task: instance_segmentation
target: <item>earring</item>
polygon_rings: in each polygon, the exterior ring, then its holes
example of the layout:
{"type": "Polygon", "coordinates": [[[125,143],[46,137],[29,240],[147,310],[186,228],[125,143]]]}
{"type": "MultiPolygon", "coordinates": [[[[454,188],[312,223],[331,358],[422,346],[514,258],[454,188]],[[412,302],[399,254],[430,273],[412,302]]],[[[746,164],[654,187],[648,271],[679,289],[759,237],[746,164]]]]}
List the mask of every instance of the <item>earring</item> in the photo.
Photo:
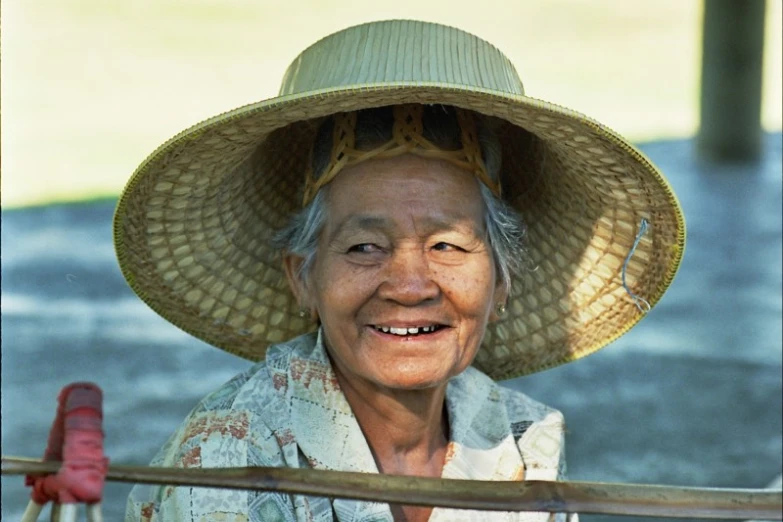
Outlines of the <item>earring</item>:
{"type": "Polygon", "coordinates": [[[303,318],[307,317],[308,314],[308,310],[304,308],[300,308],[298,312],[298,316],[301,318],[303,318]]]}
{"type": "Polygon", "coordinates": [[[497,304],[496,311],[498,316],[503,316],[506,312],[506,307],[505,303],[501,302],[497,304]]]}

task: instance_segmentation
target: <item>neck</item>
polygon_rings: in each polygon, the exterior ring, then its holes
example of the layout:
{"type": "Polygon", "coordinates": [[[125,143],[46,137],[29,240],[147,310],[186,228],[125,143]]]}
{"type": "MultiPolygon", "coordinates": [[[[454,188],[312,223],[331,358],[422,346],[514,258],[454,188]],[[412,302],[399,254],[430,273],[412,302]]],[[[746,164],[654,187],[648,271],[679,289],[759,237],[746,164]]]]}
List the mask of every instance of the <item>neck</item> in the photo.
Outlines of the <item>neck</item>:
{"type": "Polygon", "coordinates": [[[366,438],[381,473],[439,477],[442,470],[448,438],[448,420],[445,411],[445,398],[446,384],[422,390],[393,390],[379,387],[369,382],[346,379],[337,365],[333,365],[341,387],[366,438]]]}

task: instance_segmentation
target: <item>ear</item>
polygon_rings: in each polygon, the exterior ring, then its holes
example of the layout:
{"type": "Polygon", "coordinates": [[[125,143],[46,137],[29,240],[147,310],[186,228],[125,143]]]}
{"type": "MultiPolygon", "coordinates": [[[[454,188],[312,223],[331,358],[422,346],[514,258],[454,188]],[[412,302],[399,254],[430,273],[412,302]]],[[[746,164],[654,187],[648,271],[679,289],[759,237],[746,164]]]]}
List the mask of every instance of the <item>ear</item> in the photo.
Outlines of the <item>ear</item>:
{"type": "Polygon", "coordinates": [[[304,282],[300,277],[300,271],[305,258],[286,252],[283,257],[283,264],[288,284],[300,308],[311,310],[311,300],[309,291],[304,282]]]}
{"type": "Polygon", "coordinates": [[[502,281],[498,281],[493,292],[492,307],[489,319],[489,323],[493,323],[501,318],[501,314],[497,311],[500,305],[506,306],[508,296],[508,292],[505,285],[502,281]]]}

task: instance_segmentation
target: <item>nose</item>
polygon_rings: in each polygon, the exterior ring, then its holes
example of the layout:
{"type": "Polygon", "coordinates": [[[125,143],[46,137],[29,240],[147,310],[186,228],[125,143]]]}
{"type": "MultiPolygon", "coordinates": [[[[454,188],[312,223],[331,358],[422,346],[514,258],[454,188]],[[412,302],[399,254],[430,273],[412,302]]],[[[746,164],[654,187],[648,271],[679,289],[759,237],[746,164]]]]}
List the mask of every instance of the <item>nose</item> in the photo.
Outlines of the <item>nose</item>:
{"type": "Polygon", "coordinates": [[[436,299],[440,292],[439,287],[433,279],[429,264],[425,252],[420,248],[411,248],[407,249],[396,249],[388,261],[383,280],[378,289],[378,295],[383,299],[393,301],[405,306],[414,306],[426,301],[436,299]]]}

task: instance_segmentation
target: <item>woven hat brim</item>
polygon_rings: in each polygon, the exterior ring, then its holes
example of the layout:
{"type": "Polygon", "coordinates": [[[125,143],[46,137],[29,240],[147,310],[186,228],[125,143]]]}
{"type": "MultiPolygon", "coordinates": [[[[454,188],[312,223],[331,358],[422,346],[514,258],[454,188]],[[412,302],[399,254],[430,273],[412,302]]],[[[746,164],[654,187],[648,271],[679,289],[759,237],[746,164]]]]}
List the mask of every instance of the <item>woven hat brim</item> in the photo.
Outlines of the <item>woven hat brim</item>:
{"type": "Polygon", "coordinates": [[[513,282],[506,316],[490,325],[474,365],[497,380],[535,372],[584,357],[623,335],[643,317],[629,292],[655,305],[673,280],[684,252],[685,228],[683,213],[667,181],[648,159],[622,137],[597,122],[574,111],[530,97],[449,84],[400,82],[362,85],[288,95],[242,107],[201,122],[163,144],[139,166],[121,195],[114,219],[115,246],[122,274],[139,297],[166,320],[207,343],[251,360],[262,360],[268,347],[314,329],[314,325],[300,318],[284,277],[279,253],[269,247],[270,236],[299,208],[305,163],[318,120],[333,113],[404,103],[446,103],[506,121],[502,134],[504,195],[520,211],[529,227],[531,270],[513,282]],[[649,232],[638,238],[642,219],[651,224],[649,232]]]}

